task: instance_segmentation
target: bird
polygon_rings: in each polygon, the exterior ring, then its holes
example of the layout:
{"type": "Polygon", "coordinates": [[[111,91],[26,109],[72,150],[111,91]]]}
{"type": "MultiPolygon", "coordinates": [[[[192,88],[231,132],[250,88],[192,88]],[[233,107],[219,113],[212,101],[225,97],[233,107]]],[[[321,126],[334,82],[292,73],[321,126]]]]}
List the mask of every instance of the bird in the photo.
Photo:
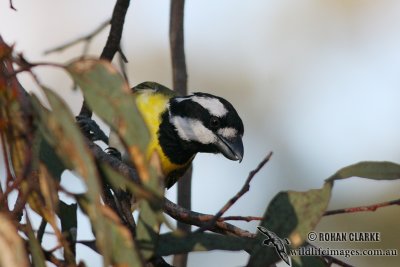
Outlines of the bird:
{"type": "MultiPolygon", "coordinates": [[[[221,97],[206,93],[197,92],[186,96],[180,96],[174,91],[159,83],[146,81],[136,85],[131,89],[138,109],[150,133],[150,140],[147,147],[146,154],[148,160],[154,152],[158,154],[165,186],[168,189],[173,186],[189,167],[197,153],[220,153],[228,159],[241,162],[244,154],[244,150],[242,138],[244,133],[244,128],[242,120],[231,103],[221,97]]],[[[123,148],[116,133],[111,132],[109,138],[109,146],[123,152],[123,148]]]]}

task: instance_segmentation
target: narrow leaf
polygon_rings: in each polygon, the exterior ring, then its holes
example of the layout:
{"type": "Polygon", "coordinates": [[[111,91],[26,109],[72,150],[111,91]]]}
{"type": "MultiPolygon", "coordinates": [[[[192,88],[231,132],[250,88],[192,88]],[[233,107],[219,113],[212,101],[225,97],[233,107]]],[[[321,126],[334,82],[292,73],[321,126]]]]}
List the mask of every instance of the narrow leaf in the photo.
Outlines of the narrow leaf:
{"type": "MultiPolygon", "coordinates": [[[[108,266],[111,264],[122,265],[134,262],[138,262],[140,259],[137,253],[132,253],[132,240],[130,235],[123,234],[121,228],[125,227],[120,225],[115,226],[116,221],[110,221],[108,218],[112,216],[113,212],[107,209],[107,215],[104,212],[105,207],[100,204],[100,192],[101,192],[99,175],[93,158],[85,143],[82,135],[76,125],[74,119],[66,105],[55,93],[48,89],[42,88],[46,95],[52,108],[52,113],[45,109],[35,97],[33,99],[34,108],[40,119],[39,126],[41,132],[50,146],[54,148],[57,154],[65,165],[69,168],[75,170],[79,176],[83,178],[86,184],[87,192],[81,198],[86,200],[86,205],[82,208],[89,217],[96,236],[96,245],[104,258],[104,266],[108,266]],[[117,227],[118,231],[109,231],[117,227]],[[120,257],[121,252],[125,257],[120,257]],[[119,240],[118,244],[113,240],[119,240]],[[119,253],[115,253],[117,249],[119,253]]],[[[141,266],[140,264],[136,265],[129,264],[128,266],[141,266]]],[[[82,207],[82,200],[80,204],[82,207]]]]}
{"type": "MultiPolygon", "coordinates": [[[[132,236],[128,229],[124,226],[123,226],[118,217],[108,206],[101,206],[99,211],[101,212],[104,225],[104,229],[102,230],[106,232],[103,242],[107,245],[107,254],[112,256],[112,264],[118,266],[130,266],[134,267],[138,266],[143,266],[142,256],[132,238],[132,236]]],[[[81,196],[77,198],[77,199],[83,211],[87,213],[89,208],[91,204],[85,196],[81,196]]],[[[97,239],[95,244],[89,245],[97,250],[99,243],[97,239]]]]}
{"type": "Polygon", "coordinates": [[[143,250],[143,254],[146,259],[151,258],[154,254],[155,247],[157,241],[161,223],[158,216],[162,216],[161,212],[154,212],[150,205],[148,201],[144,200],[139,202],[139,209],[140,211],[137,224],[137,238],[138,242],[147,243],[147,249],[143,250]]]}
{"type": "Polygon", "coordinates": [[[33,266],[38,267],[46,267],[46,262],[44,254],[41,246],[34,233],[30,222],[29,217],[27,217],[27,233],[29,245],[30,253],[31,257],[32,255],[32,260],[33,266]]]}
{"type": "Polygon", "coordinates": [[[83,59],[71,63],[66,69],[81,88],[85,99],[93,110],[97,114],[108,124],[121,135],[122,138],[126,141],[128,146],[138,146],[143,154],[149,140],[149,136],[148,131],[141,116],[137,109],[133,96],[128,86],[121,75],[117,71],[108,61],[89,59],[83,59]]]}
{"type": "MultiPolygon", "coordinates": [[[[143,119],[138,110],[134,96],[123,78],[113,66],[110,62],[101,60],[87,59],[73,61],[66,69],[82,90],[84,97],[91,109],[105,121],[118,134],[126,148],[143,184],[148,186],[161,197],[165,192],[156,170],[159,162],[157,157],[152,158],[154,168],[149,168],[149,164],[146,153],[147,146],[150,138],[148,129],[143,119]]],[[[155,238],[158,234],[162,217],[161,209],[153,207],[147,201],[143,200],[139,202],[140,208],[140,213],[137,228],[137,236],[138,240],[146,241],[154,245],[155,238]]],[[[144,257],[149,258],[152,253],[147,253],[144,257]]]]}
{"type": "Polygon", "coordinates": [[[351,177],[359,177],[377,180],[391,180],[400,179],[400,165],[392,162],[384,161],[380,162],[367,161],[363,162],[360,162],[343,168],[338,171],[327,180],[332,180],[345,179],[351,177]]]}

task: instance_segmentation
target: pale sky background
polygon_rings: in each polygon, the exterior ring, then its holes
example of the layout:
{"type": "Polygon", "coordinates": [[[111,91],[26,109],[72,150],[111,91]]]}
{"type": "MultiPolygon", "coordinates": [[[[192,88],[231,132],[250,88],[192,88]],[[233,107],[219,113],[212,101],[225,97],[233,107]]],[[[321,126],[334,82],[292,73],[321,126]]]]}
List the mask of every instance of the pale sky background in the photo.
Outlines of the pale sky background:
{"type": "MultiPolygon", "coordinates": [[[[241,164],[227,160],[221,156],[199,155],[194,162],[193,210],[206,213],[216,213],[241,187],[248,174],[269,151],[275,152],[271,162],[254,178],[250,190],[226,215],[262,215],[271,198],[283,190],[305,190],[321,187],[324,180],[340,168],[364,160],[385,160],[400,162],[399,124],[400,104],[400,1],[305,0],[301,1],[280,0],[256,1],[218,0],[187,0],[185,12],[185,41],[190,91],[202,91],[222,96],[232,102],[243,119],[245,127],[244,143],[245,155],[241,164]]],[[[48,0],[14,1],[17,12],[9,10],[7,0],[0,1],[0,33],[6,42],[13,44],[30,61],[48,61],[65,63],[79,56],[82,50],[82,44],[62,53],[45,56],[44,51],[81,36],[91,31],[111,16],[114,1],[52,1],[48,0]]],[[[169,1],[140,0],[131,2],[124,30],[123,47],[129,62],[127,66],[131,85],[150,80],[172,86],[168,35],[169,1]]],[[[375,212],[332,216],[322,220],[316,231],[356,231],[381,232],[382,242],[365,244],[369,248],[400,248],[399,206],[392,206],[375,212]]],[[[400,181],[374,181],[355,178],[335,183],[330,209],[371,204],[399,198],[400,181]]],[[[71,90],[72,83],[64,72],[42,67],[36,71],[41,81],[63,96],[75,114],[79,111],[82,100],[80,94],[71,90]]],[[[230,252],[190,253],[189,266],[244,266],[249,256],[245,253],[230,252]]],[[[360,266],[398,266],[400,257],[354,257],[343,261],[360,266]]],[[[78,245],[78,257],[85,260],[89,266],[99,266],[102,260],[88,249],[78,245]]],[[[91,56],[99,56],[107,35],[107,30],[93,41],[90,51],[91,56]]],[[[86,218],[80,217],[78,239],[86,239],[91,237],[86,218]]],[[[63,184],[72,190],[83,190],[79,179],[64,176],[63,184]]],[[[319,244],[333,248],[362,248],[364,244],[354,243],[319,244]]],[[[23,85],[36,93],[37,89],[26,75],[20,75],[23,85]]],[[[257,223],[234,223],[254,233],[257,223]]],[[[168,198],[175,199],[175,188],[168,192],[168,198]]]]}

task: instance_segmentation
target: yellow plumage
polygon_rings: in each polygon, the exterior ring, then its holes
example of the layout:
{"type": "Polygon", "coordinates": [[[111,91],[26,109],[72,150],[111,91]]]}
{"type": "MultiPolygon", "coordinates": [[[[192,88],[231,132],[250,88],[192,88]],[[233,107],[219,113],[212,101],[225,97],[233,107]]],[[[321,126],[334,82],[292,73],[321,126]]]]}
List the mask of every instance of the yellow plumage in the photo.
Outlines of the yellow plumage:
{"type": "Polygon", "coordinates": [[[146,153],[147,159],[150,159],[154,152],[156,152],[160,158],[162,170],[165,176],[169,174],[170,172],[183,167],[184,166],[172,163],[167,157],[163,151],[159,143],[157,135],[159,127],[161,120],[161,114],[167,109],[167,105],[170,97],[169,96],[158,91],[150,90],[141,90],[135,93],[135,98],[138,109],[150,131],[150,141],[148,145],[146,153]]]}

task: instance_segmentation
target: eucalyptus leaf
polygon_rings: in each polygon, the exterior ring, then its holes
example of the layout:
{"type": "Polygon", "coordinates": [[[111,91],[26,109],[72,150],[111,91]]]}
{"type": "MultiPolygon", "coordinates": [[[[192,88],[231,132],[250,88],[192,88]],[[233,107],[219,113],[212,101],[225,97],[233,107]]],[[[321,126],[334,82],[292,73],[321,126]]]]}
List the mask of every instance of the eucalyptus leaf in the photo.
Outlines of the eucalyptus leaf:
{"type": "Polygon", "coordinates": [[[32,260],[33,266],[38,267],[46,267],[46,262],[44,254],[40,244],[34,233],[30,222],[28,217],[27,222],[27,231],[28,241],[31,257],[32,255],[32,260]]]}
{"type": "Polygon", "coordinates": [[[113,129],[119,133],[128,146],[138,146],[143,154],[147,146],[149,139],[149,134],[146,126],[137,108],[132,94],[129,87],[122,77],[109,61],[90,59],[82,59],[73,62],[65,68],[82,90],[85,99],[93,111],[103,119],[113,129]]]}
{"type": "Polygon", "coordinates": [[[104,266],[115,265],[142,266],[141,256],[137,253],[133,253],[133,245],[132,237],[127,229],[119,221],[117,216],[108,208],[102,205],[100,201],[100,194],[101,190],[99,174],[94,159],[86,145],[83,137],[80,131],[76,125],[75,121],[66,104],[53,92],[46,88],[42,88],[51,106],[51,112],[44,108],[38,100],[34,97],[32,102],[36,113],[39,118],[40,129],[47,142],[55,151],[64,164],[69,168],[76,171],[79,176],[83,178],[87,188],[87,192],[82,196],[76,198],[81,200],[79,203],[84,211],[89,217],[96,236],[96,246],[104,258],[104,266]],[[82,200],[85,200],[83,207],[82,200]]]}
{"type": "Polygon", "coordinates": [[[377,180],[393,180],[400,179],[400,165],[392,162],[384,161],[380,162],[368,161],[363,161],[365,162],[360,162],[343,168],[338,171],[327,180],[335,180],[344,179],[352,177],[359,177],[377,180]]]}

